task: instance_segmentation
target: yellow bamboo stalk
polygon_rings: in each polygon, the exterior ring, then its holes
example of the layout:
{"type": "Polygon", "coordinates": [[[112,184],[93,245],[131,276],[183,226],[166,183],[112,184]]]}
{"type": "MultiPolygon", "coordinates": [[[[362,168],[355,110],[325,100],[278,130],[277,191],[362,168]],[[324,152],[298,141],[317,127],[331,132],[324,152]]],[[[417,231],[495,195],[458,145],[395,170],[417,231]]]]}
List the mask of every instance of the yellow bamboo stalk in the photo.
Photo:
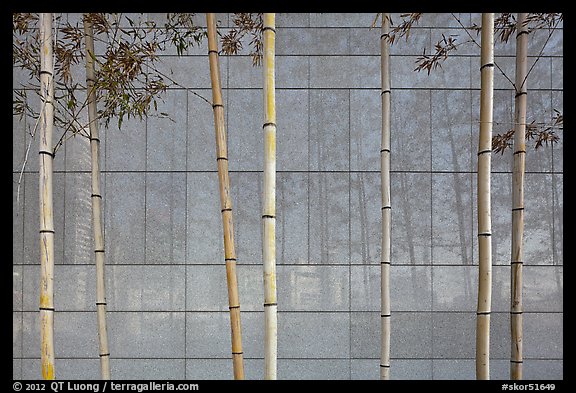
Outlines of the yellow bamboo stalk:
{"type": "Polygon", "coordinates": [[[276,281],[275,230],[276,217],[275,204],[276,164],[276,118],[275,95],[275,13],[264,13],[263,18],[263,72],[264,82],[263,86],[264,102],[264,164],[263,207],[262,222],[264,299],[265,321],[265,348],[264,352],[265,360],[265,369],[264,378],[268,380],[277,380],[277,304],[276,281]]]}
{"type": "Polygon", "coordinates": [[[525,24],[527,13],[517,13],[516,59],[516,73],[515,84],[516,88],[515,103],[514,159],[512,186],[512,234],[511,257],[511,306],[510,310],[511,330],[511,348],[510,371],[511,379],[516,380],[522,379],[523,365],[522,347],[523,343],[523,323],[522,314],[523,310],[522,295],[523,238],[524,222],[524,181],[526,148],[525,146],[527,88],[526,84],[527,70],[528,28],[525,24]]]}
{"type": "Polygon", "coordinates": [[[476,379],[490,379],[489,366],[490,328],[492,271],[491,214],[491,190],[490,185],[493,106],[494,44],[494,13],[482,13],[481,40],[481,68],[480,129],[479,134],[477,188],[479,263],[478,294],[476,334],[476,379]]]}
{"type": "Polygon", "coordinates": [[[234,243],[234,233],[230,185],[228,168],[227,143],[223,104],[221,88],[216,21],[215,13],[206,13],[207,24],[208,50],[213,101],[213,106],[216,141],[216,149],[219,181],[220,201],[223,225],[224,239],[224,248],[227,278],[229,306],[231,329],[232,352],[234,379],[244,379],[244,372],[240,312],[240,307],[236,269],[236,255],[234,243]]]}
{"type": "Polygon", "coordinates": [[[53,218],[53,190],[52,186],[53,174],[53,160],[54,156],[52,143],[54,112],[53,57],[52,26],[52,13],[41,13],[39,18],[41,47],[40,56],[40,92],[42,108],[40,112],[39,175],[40,240],[40,263],[41,267],[40,284],[40,308],[41,354],[42,379],[51,380],[55,379],[55,360],[53,340],[54,335],[53,318],[54,314],[53,291],[54,263],[54,236],[55,232],[53,218]]]}
{"type": "Polygon", "coordinates": [[[100,189],[101,182],[99,157],[100,151],[100,143],[98,125],[96,95],[95,87],[94,44],[92,23],[86,17],[83,22],[85,36],[86,54],[86,68],[87,96],[89,123],[91,155],[91,179],[92,195],[91,193],[94,247],[96,271],[96,300],[99,342],[99,353],[102,379],[110,380],[110,354],[108,346],[108,340],[106,322],[105,269],[105,248],[103,232],[101,205],[102,197],[100,189]]]}
{"type": "Polygon", "coordinates": [[[390,379],[390,321],[391,317],[389,279],[389,274],[391,259],[390,249],[391,219],[390,176],[390,122],[391,92],[389,62],[389,43],[386,38],[389,33],[390,23],[390,13],[382,13],[382,19],[380,43],[381,47],[381,78],[382,126],[380,158],[381,162],[382,232],[381,285],[381,349],[380,378],[384,380],[390,379]]]}

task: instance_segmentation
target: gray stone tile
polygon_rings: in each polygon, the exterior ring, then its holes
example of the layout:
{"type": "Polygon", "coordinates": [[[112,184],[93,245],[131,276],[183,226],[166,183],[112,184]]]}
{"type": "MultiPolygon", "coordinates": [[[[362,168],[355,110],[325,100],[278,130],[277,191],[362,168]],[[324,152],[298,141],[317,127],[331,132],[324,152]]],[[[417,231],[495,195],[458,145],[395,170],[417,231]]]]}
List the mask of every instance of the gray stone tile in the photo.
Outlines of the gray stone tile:
{"type": "MultiPolygon", "coordinates": [[[[205,266],[199,265],[186,269],[186,309],[192,311],[217,311],[228,312],[229,307],[227,287],[226,267],[223,260],[221,265],[215,265],[205,266]]],[[[236,269],[237,273],[238,287],[241,311],[262,311],[263,295],[262,266],[256,265],[237,265],[236,269]]]]}
{"type": "Polygon", "coordinates": [[[111,357],[124,358],[145,358],[149,359],[160,358],[181,357],[185,356],[185,317],[183,312],[154,312],[150,313],[132,312],[116,312],[109,314],[108,323],[108,334],[111,357]],[[138,332],[137,336],[134,332],[138,332]]]}
{"type": "MultiPolygon", "coordinates": [[[[304,171],[309,169],[309,153],[308,149],[309,129],[309,90],[299,90],[277,89],[276,94],[277,120],[276,157],[277,171],[304,171]]],[[[259,128],[252,131],[261,140],[263,140],[263,135],[259,128]]],[[[258,156],[263,156],[263,144],[261,143],[257,146],[262,146],[262,150],[258,151],[258,156]]],[[[259,121],[263,124],[263,118],[259,121]]],[[[251,114],[250,117],[256,117],[251,114]]]]}
{"type": "Polygon", "coordinates": [[[449,174],[433,173],[432,178],[432,252],[434,264],[472,264],[472,252],[471,248],[473,232],[472,211],[474,205],[472,199],[472,174],[454,173],[449,174]]]}
{"type": "Polygon", "coordinates": [[[276,262],[278,265],[283,264],[308,263],[309,219],[309,202],[308,187],[309,175],[306,173],[294,173],[286,172],[284,173],[277,173],[276,194],[276,262]]]}
{"type": "Polygon", "coordinates": [[[380,264],[381,259],[382,219],[381,181],[379,173],[352,173],[350,176],[350,247],[351,263],[368,264],[380,264]]]}
{"type": "Polygon", "coordinates": [[[523,378],[526,380],[542,380],[546,379],[555,380],[560,380],[564,378],[563,365],[563,360],[550,360],[528,359],[524,359],[523,378]]]}
{"type": "MultiPolygon", "coordinates": [[[[431,279],[429,266],[396,266],[392,265],[390,275],[390,299],[391,307],[394,312],[413,311],[431,311],[431,279]]],[[[351,275],[351,311],[381,311],[381,270],[380,265],[370,265],[358,266],[354,265],[350,267],[351,275]]]]}
{"type": "Polygon", "coordinates": [[[23,317],[25,314],[21,312],[13,312],[13,323],[12,327],[13,345],[12,349],[13,357],[22,357],[23,353],[23,345],[24,341],[23,332],[23,317]]]}
{"type": "Polygon", "coordinates": [[[235,234],[235,244],[238,263],[262,264],[262,231],[261,227],[262,223],[262,206],[261,199],[263,183],[262,174],[253,172],[239,172],[230,174],[230,178],[235,234]]]}
{"type": "Polygon", "coordinates": [[[432,332],[433,352],[431,355],[435,358],[448,358],[452,359],[459,358],[475,358],[475,352],[476,308],[467,313],[437,312],[431,313],[432,332]]]}
{"type": "Polygon", "coordinates": [[[349,338],[350,330],[350,319],[347,313],[311,313],[285,312],[278,315],[278,358],[340,358],[345,359],[350,356],[349,338]]]}
{"type": "MultiPolygon", "coordinates": [[[[194,358],[227,358],[231,357],[230,324],[229,312],[195,312],[187,313],[186,322],[186,356],[194,358]]],[[[248,312],[244,311],[241,315],[242,342],[242,346],[245,358],[263,358],[263,340],[264,312],[248,312]]],[[[283,322],[278,317],[278,326],[282,326],[283,322]]]]}
{"type": "Polygon", "coordinates": [[[345,170],[350,168],[349,144],[350,136],[349,131],[350,111],[349,94],[347,90],[312,90],[310,96],[309,170],[345,170]]]}
{"type": "Polygon", "coordinates": [[[23,311],[23,272],[24,266],[14,265],[12,267],[13,275],[12,288],[13,296],[13,300],[12,307],[13,311],[23,311]]]}
{"type": "MultiPolygon", "coordinates": [[[[279,265],[277,269],[277,284],[279,308],[283,311],[348,311],[350,306],[349,301],[349,269],[345,266],[293,266],[279,265]]],[[[260,299],[264,299],[262,294],[260,299]]]]}
{"type": "Polygon", "coordinates": [[[12,242],[13,246],[12,257],[13,264],[23,264],[24,234],[24,222],[25,180],[24,176],[20,181],[20,187],[18,190],[19,174],[13,174],[12,179],[13,212],[12,221],[13,225],[12,242]]]}
{"type": "Polygon", "coordinates": [[[554,238],[553,234],[554,226],[553,218],[554,212],[552,190],[552,176],[548,174],[534,174],[525,174],[525,208],[524,241],[524,259],[527,264],[554,264],[553,257],[554,238]]]}
{"type": "Polygon", "coordinates": [[[350,264],[349,243],[350,239],[349,226],[349,179],[347,174],[339,173],[310,173],[309,193],[309,263],[350,264]]]}
{"type": "Polygon", "coordinates": [[[287,55],[304,55],[308,56],[327,55],[345,55],[349,54],[349,38],[348,29],[338,28],[310,29],[292,28],[285,28],[276,37],[276,56],[287,55]]]}
{"type": "MultiPolygon", "coordinates": [[[[213,110],[211,106],[201,98],[203,98],[212,103],[212,94],[210,89],[195,89],[188,91],[188,102],[187,135],[186,160],[187,170],[200,171],[216,171],[217,167],[215,138],[215,134],[213,110]]],[[[223,98],[225,118],[228,126],[230,124],[235,127],[235,122],[229,123],[228,118],[229,113],[228,106],[229,101],[228,91],[224,89],[222,93],[223,98]]],[[[230,141],[228,141],[229,155],[229,165],[232,167],[235,163],[231,154],[230,141]]]]}
{"type": "Polygon", "coordinates": [[[432,169],[436,171],[451,171],[458,172],[472,170],[472,154],[477,152],[472,152],[471,100],[471,91],[431,91],[431,98],[432,106],[431,110],[432,126],[432,169]]]}
{"type": "Polygon", "coordinates": [[[147,311],[185,311],[185,266],[156,266],[152,265],[118,266],[111,265],[106,269],[106,283],[108,310],[112,312],[117,311],[132,311],[145,313],[147,311]]]}
{"type": "Polygon", "coordinates": [[[119,130],[116,122],[112,123],[106,133],[106,169],[118,171],[127,170],[145,170],[146,164],[146,121],[132,118],[130,119],[124,119],[123,124],[119,130]]]}
{"type": "Polygon", "coordinates": [[[563,222],[564,218],[563,211],[563,174],[553,175],[554,218],[554,265],[563,265],[563,222]]]}
{"type": "Polygon", "coordinates": [[[185,263],[186,257],[185,253],[186,249],[186,175],[182,173],[170,173],[146,173],[146,209],[145,214],[146,236],[146,263],[152,264],[157,263],[185,263]]]}
{"type": "Polygon", "coordinates": [[[12,364],[13,365],[12,372],[12,379],[14,380],[18,380],[23,379],[22,376],[22,359],[13,359],[12,364]]]}
{"type": "MultiPolygon", "coordinates": [[[[391,347],[390,352],[392,358],[425,358],[431,356],[431,328],[430,330],[431,317],[430,313],[399,312],[395,312],[391,318],[391,325],[395,327],[391,329],[391,347]]],[[[351,315],[351,355],[355,358],[380,358],[380,314],[377,312],[356,312],[351,315]]]]}
{"type": "MultiPolygon", "coordinates": [[[[359,55],[381,55],[380,41],[381,29],[381,19],[380,17],[375,28],[363,27],[349,29],[350,39],[350,54],[359,55]]],[[[411,28],[409,37],[397,38],[395,42],[389,47],[390,55],[419,56],[426,48],[426,53],[430,53],[430,29],[416,25],[411,28]]]]}
{"type": "MultiPolygon", "coordinates": [[[[210,72],[207,54],[203,56],[161,56],[156,65],[158,71],[168,76],[173,80],[177,87],[194,89],[211,88],[210,72]]],[[[226,87],[228,82],[228,76],[227,71],[229,59],[225,56],[219,56],[221,86],[226,87]]]]}
{"type": "Polygon", "coordinates": [[[523,266],[523,298],[524,310],[534,312],[563,312],[563,266],[523,266]]]}
{"type": "MultiPolygon", "coordinates": [[[[431,360],[394,359],[393,359],[391,359],[390,380],[420,380],[431,379],[432,364],[431,360]]],[[[380,380],[380,374],[379,359],[351,359],[351,379],[356,380],[380,380]]]]}
{"type": "MultiPolygon", "coordinates": [[[[418,25],[436,28],[455,27],[460,27],[462,26],[458,23],[458,19],[466,27],[470,26],[473,14],[465,13],[427,13],[422,16],[421,21],[418,25]]],[[[397,14],[393,14],[393,17],[397,14]]]]}
{"type": "Polygon", "coordinates": [[[278,361],[278,373],[279,379],[300,380],[338,380],[349,379],[349,371],[350,369],[348,360],[337,360],[331,359],[327,360],[321,359],[314,359],[310,360],[304,359],[283,359],[278,361]]]}
{"type": "Polygon", "coordinates": [[[392,92],[391,117],[391,171],[409,170],[426,171],[431,169],[431,134],[430,111],[430,91],[424,90],[398,90],[392,92]]]}
{"type": "Polygon", "coordinates": [[[403,264],[431,264],[431,258],[431,175],[426,173],[391,173],[391,182],[392,224],[394,228],[391,232],[391,251],[392,263],[403,264]]]}
{"type": "Polygon", "coordinates": [[[471,311],[476,309],[478,285],[477,275],[479,269],[475,266],[434,266],[432,272],[433,288],[433,309],[436,311],[471,311]]]}
{"type": "Polygon", "coordinates": [[[222,228],[218,186],[218,177],[216,173],[187,173],[187,246],[186,250],[187,254],[187,263],[194,264],[218,263],[224,260],[222,228]]]}
{"type": "Polygon", "coordinates": [[[475,370],[475,359],[435,359],[432,363],[433,373],[432,375],[434,380],[472,380],[476,379],[475,370]]]}
{"type": "MultiPolygon", "coordinates": [[[[551,73],[552,77],[551,86],[552,89],[556,89],[563,90],[564,82],[563,78],[563,74],[564,66],[562,57],[558,58],[550,58],[551,66],[551,73]]],[[[544,64],[540,66],[544,69],[544,64]]]]}
{"type": "MultiPolygon", "coordinates": [[[[65,190],[64,233],[66,240],[64,244],[64,263],[71,264],[89,264],[94,262],[94,239],[92,223],[92,200],[91,196],[92,192],[91,177],[91,173],[66,173],[65,190]]],[[[101,214],[105,213],[102,208],[101,214]]]]}
{"type": "MultiPolygon", "coordinates": [[[[187,124],[187,92],[183,90],[170,90],[158,101],[158,109],[153,115],[148,118],[147,123],[146,153],[147,157],[146,163],[148,171],[163,170],[186,170],[187,124]],[[168,113],[167,117],[163,117],[162,113],[168,113]]],[[[208,110],[207,104],[205,110],[208,110]]]]}
{"type": "MultiPolygon", "coordinates": [[[[343,88],[378,88],[381,86],[380,75],[380,58],[376,56],[365,57],[355,56],[314,56],[309,58],[310,62],[310,87],[317,88],[331,88],[335,86],[343,88]]],[[[394,65],[394,57],[390,62],[394,65]]],[[[392,83],[392,86],[397,87],[397,84],[392,83]]]]}
{"type": "MultiPolygon", "coordinates": [[[[420,71],[416,71],[417,65],[415,56],[405,56],[397,55],[390,58],[390,69],[394,70],[391,74],[391,84],[392,88],[447,88],[462,89],[470,87],[471,69],[458,57],[449,57],[445,60],[441,62],[441,66],[429,72],[425,69],[420,71]]],[[[474,70],[471,74],[474,75],[474,70]]],[[[372,85],[367,87],[373,87],[372,85]]]]}
{"type": "MultiPolygon", "coordinates": [[[[234,89],[229,91],[229,115],[228,123],[229,167],[230,170],[254,171],[263,170],[263,154],[264,150],[262,126],[264,122],[263,108],[262,99],[263,101],[262,91],[259,89],[250,90],[246,89],[238,90],[234,89]]],[[[213,157],[216,154],[214,149],[213,157]]]]}
{"type": "Polygon", "coordinates": [[[309,27],[310,23],[309,14],[307,13],[276,13],[276,27],[280,28],[281,27],[309,27]]]}
{"type": "MultiPolygon", "coordinates": [[[[382,116],[380,90],[350,90],[350,170],[375,170],[379,171],[381,166],[380,157],[382,126],[382,116]]],[[[395,140],[398,136],[392,129],[391,134],[391,140],[395,140]]]]}
{"type": "MultiPolygon", "coordinates": [[[[186,375],[187,379],[196,380],[233,380],[233,367],[231,358],[229,359],[186,359],[186,375]]],[[[244,365],[245,379],[250,380],[262,380],[264,376],[264,359],[250,359],[244,358],[244,365]]],[[[282,379],[281,374],[278,379],[282,379]]]]}
{"type": "Polygon", "coordinates": [[[152,379],[157,380],[181,380],[185,379],[185,359],[116,359],[112,358],[110,362],[111,374],[114,379],[123,380],[148,380],[152,379]]]}
{"type": "Polygon", "coordinates": [[[563,313],[531,313],[529,314],[524,314],[523,320],[524,326],[524,335],[523,354],[525,358],[532,358],[547,359],[545,358],[559,359],[563,358],[563,313]]]}
{"type": "Polygon", "coordinates": [[[309,13],[310,23],[310,27],[370,27],[376,16],[376,13],[356,13],[354,14],[350,13],[309,13]]]}
{"type": "Polygon", "coordinates": [[[104,209],[105,233],[107,264],[126,264],[143,263],[145,256],[145,217],[143,213],[145,209],[145,175],[141,173],[106,173],[104,177],[107,191],[107,202],[104,209]]]}

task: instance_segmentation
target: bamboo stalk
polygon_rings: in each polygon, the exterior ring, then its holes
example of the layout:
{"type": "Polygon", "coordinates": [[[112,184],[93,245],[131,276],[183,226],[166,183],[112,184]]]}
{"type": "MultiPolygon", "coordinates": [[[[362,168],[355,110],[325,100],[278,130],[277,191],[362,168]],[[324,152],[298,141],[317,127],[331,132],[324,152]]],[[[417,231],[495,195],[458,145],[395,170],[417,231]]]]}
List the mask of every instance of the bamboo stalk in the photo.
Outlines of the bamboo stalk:
{"type": "Polygon", "coordinates": [[[224,111],[221,88],[216,22],[215,15],[207,12],[206,16],[207,24],[208,50],[213,101],[214,122],[215,126],[217,163],[218,167],[219,186],[224,238],[224,248],[227,278],[229,306],[231,329],[232,352],[234,379],[244,379],[244,372],[240,312],[240,307],[236,269],[236,255],[234,243],[234,233],[230,185],[228,168],[227,145],[224,111]]]}
{"type": "Polygon", "coordinates": [[[96,271],[96,300],[99,342],[99,354],[102,380],[110,380],[110,354],[108,344],[106,321],[105,260],[105,247],[103,233],[101,201],[102,197],[100,189],[101,182],[100,165],[100,144],[97,115],[97,109],[95,85],[94,47],[93,30],[92,23],[84,17],[84,27],[86,51],[86,69],[87,95],[91,156],[91,182],[92,192],[91,196],[94,248],[96,271]]]}
{"type": "Polygon", "coordinates": [[[390,23],[390,13],[382,13],[381,36],[380,40],[381,48],[381,77],[382,127],[380,156],[381,160],[382,234],[381,285],[381,349],[380,378],[384,380],[390,379],[390,321],[391,317],[390,300],[389,274],[391,259],[390,249],[391,227],[390,169],[390,121],[391,93],[389,59],[389,43],[386,38],[389,33],[390,23]]]}
{"type": "Polygon", "coordinates": [[[265,328],[265,369],[264,378],[268,380],[277,380],[277,304],[276,281],[275,228],[276,221],[275,198],[276,172],[276,118],[275,95],[275,13],[263,13],[263,70],[264,82],[263,86],[264,110],[264,172],[262,225],[263,231],[263,270],[264,292],[265,328]]]}
{"type": "Polygon", "coordinates": [[[476,379],[490,379],[489,366],[490,328],[492,271],[491,212],[491,187],[490,189],[493,104],[494,45],[494,13],[482,13],[481,40],[481,68],[480,130],[479,135],[478,158],[477,191],[479,261],[478,296],[476,334],[476,379]]]}
{"type": "Polygon", "coordinates": [[[527,13],[517,13],[516,59],[516,77],[514,148],[514,158],[512,186],[512,235],[511,258],[511,306],[510,310],[511,330],[511,351],[510,370],[511,380],[522,380],[523,364],[522,346],[523,342],[523,325],[522,314],[523,310],[522,295],[523,238],[524,222],[524,181],[526,148],[525,143],[527,88],[526,84],[527,68],[528,28],[525,24],[527,13]]]}
{"type": "Polygon", "coordinates": [[[53,319],[54,315],[53,290],[54,264],[54,238],[55,234],[53,216],[53,154],[52,141],[54,114],[53,57],[52,26],[52,13],[40,13],[40,39],[41,43],[40,60],[40,92],[42,107],[40,114],[39,170],[39,197],[40,219],[40,265],[41,269],[40,282],[40,308],[41,355],[42,379],[51,380],[55,379],[55,360],[53,340],[54,334],[53,319]]]}

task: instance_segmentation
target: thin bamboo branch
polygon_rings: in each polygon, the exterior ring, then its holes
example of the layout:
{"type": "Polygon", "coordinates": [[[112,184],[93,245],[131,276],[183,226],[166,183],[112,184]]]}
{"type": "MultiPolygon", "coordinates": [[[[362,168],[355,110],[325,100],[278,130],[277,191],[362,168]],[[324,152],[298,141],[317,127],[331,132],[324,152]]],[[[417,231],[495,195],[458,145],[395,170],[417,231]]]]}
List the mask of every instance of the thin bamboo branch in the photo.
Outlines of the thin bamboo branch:
{"type": "Polygon", "coordinates": [[[219,181],[220,201],[222,215],[224,239],[224,248],[227,278],[231,330],[234,379],[244,379],[243,357],[241,331],[240,308],[236,269],[236,255],[234,243],[234,234],[231,193],[228,168],[227,145],[224,111],[221,88],[216,21],[215,15],[207,12],[206,17],[207,22],[208,50],[213,101],[213,106],[216,141],[216,149],[219,181]]]}
{"type": "Polygon", "coordinates": [[[391,259],[390,246],[391,232],[390,164],[390,141],[391,93],[389,59],[389,43],[387,38],[390,28],[390,13],[382,13],[381,36],[380,40],[381,48],[381,86],[382,119],[381,150],[380,154],[381,164],[382,230],[381,285],[381,347],[380,378],[384,380],[390,379],[390,321],[391,317],[390,300],[389,274],[391,259]]]}
{"type": "Polygon", "coordinates": [[[108,339],[106,321],[105,261],[105,249],[101,207],[102,197],[100,189],[101,182],[100,165],[100,145],[95,85],[94,44],[92,23],[86,18],[83,19],[86,50],[86,79],[91,155],[91,188],[92,216],[96,273],[96,300],[98,327],[101,379],[110,380],[110,352],[108,346],[108,339]]]}
{"type": "Polygon", "coordinates": [[[524,222],[524,182],[526,147],[526,114],[527,92],[526,80],[528,71],[527,70],[528,28],[525,23],[528,13],[518,13],[517,18],[516,53],[516,84],[517,88],[515,97],[514,157],[512,187],[512,232],[511,255],[511,303],[510,310],[511,332],[511,347],[510,370],[511,379],[516,380],[522,379],[523,359],[522,351],[523,347],[523,337],[522,314],[523,310],[522,295],[523,238],[524,222]]]}
{"type": "Polygon", "coordinates": [[[277,302],[276,279],[275,230],[276,221],[275,198],[276,172],[276,122],[275,87],[275,13],[264,13],[263,18],[263,66],[264,122],[263,126],[264,136],[264,172],[262,226],[263,230],[262,240],[263,256],[264,301],[265,321],[264,349],[265,363],[265,369],[264,378],[268,380],[277,380],[277,302]]]}
{"type": "Polygon", "coordinates": [[[40,284],[40,317],[42,378],[46,380],[55,379],[55,360],[53,340],[54,336],[53,320],[54,316],[53,288],[54,266],[54,247],[53,190],[52,186],[53,174],[53,158],[52,141],[54,114],[53,56],[52,27],[52,13],[40,13],[40,39],[41,43],[40,60],[40,79],[41,101],[44,107],[40,114],[39,163],[39,197],[40,219],[40,263],[41,267],[40,284]]]}
{"type": "Polygon", "coordinates": [[[494,53],[494,13],[482,13],[481,44],[481,68],[480,127],[478,153],[477,198],[478,224],[479,268],[476,337],[476,379],[490,379],[489,366],[490,331],[492,269],[491,212],[491,190],[490,185],[493,103],[494,53]]]}

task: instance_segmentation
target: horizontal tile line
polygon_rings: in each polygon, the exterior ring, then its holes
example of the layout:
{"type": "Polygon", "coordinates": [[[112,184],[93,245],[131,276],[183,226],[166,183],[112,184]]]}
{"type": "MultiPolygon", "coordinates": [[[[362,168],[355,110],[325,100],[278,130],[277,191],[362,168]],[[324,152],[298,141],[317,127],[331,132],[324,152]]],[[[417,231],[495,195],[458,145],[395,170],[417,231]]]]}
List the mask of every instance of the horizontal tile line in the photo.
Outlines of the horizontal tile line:
{"type": "MultiPolygon", "coordinates": [[[[146,264],[142,263],[111,263],[106,265],[108,267],[118,266],[123,267],[132,266],[136,267],[175,266],[187,266],[191,267],[208,266],[226,267],[224,263],[150,263],[146,264]]],[[[371,266],[376,268],[380,266],[382,262],[374,262],[372,263],[331,264],[325,263],[311,263],[307,264],[299,263],[277,263],[277,266],[291,266],[312,267],[316,266],[337,267],[344,267],[353,266],[362,267],[371,266]]],[[[391,262],[391,268],[398,267],[478,267],[478,263],[470,264],[441,264],[443,263],[423,264],[397,263],[391,262]]],[[[563,264],[528,264],[524,262],[523,267],[544,267],[548,268],[555,267],[563,267],[563,264]]],[[[55,266],[90,266],[95,267],[94,263],[56,263],[55,266]]],[[[39,267],[40,263],[13,263],[13,266],[28,266],[39,267]]],[[[237,262],[236,267],[249,266],[261,266],[261,264],[255,263],[245,263],[237,262]]],[[[493,267],[510,267],[510,263],[506,264],[492,264],[493,267]]]]}
{"type": "MultiPolygon", "coordinates": [[[[111,356],[111,360],[147,360],[151,361],[158,360],[231,360],[231,357],[145,357],[117,357],[111,356]]],[[[379,361],[381,358],[361,357],[282,357],[278,356],[278,359],[285,360],[341,360],[345,361],[352,360],[370,360],[379,361]]],[[[415,361],[426,360],[430,361],[435,360],[467,360],[474,361],[476,358],[449,358],[427,357],[390,357],[391,361],[398,360],[413,360],[415,361]]],[[[55,360],[100,360],[96,357],[60,357],[56,356],[55,360]]],[[[528,360],[549,361],[563,361],[563,358],[544,358],[540,357],[536,358],[529,358],[523,356],[524,361],[528,360]]],[[[14,360],[40,360],[40,357],[13,357],[14,360]]],[[[264,360],[264,357],[244,357],[244,360],[264,360]]],[[[508,358],[489,358],[492,360],[507,361],[511,360],[508,358]]]]}
{"type": "MultiPolygon", "coordinates": [[[[148,170],[102,170],[101,174],[155,174],[184,174],[189,173],[194,174],[198,173],[217,174],[218,170],[158,170],[154,171],[148,170]]],[[[371,173],[380,174],[380,170],[276,170],[276,173],[371,173]]],[[[390,173],[410,173],[433,174],[477,174],[477,171],[457,171],[435,170],[390,170],[390,173]]],[[[563,172],[553,171],[525,171],[524,174],[547,175],[563,175],[563,172]]],[[[88,175],[92,172],[78,170],[74,171],[54,170],[53,174],[84,174],[88,175]]],[[[239,170],[229,169],[228,173],[263,173],[263,170],[239,170]]],[[[512,171],[492,171],[491,174],[512,174],[512,171]]],[[[24,171],[24,174],[37,175],[38,171],[24,171]]],[[[19,174],[19,171],[13,171],[13,175],[19,174]]]]}

